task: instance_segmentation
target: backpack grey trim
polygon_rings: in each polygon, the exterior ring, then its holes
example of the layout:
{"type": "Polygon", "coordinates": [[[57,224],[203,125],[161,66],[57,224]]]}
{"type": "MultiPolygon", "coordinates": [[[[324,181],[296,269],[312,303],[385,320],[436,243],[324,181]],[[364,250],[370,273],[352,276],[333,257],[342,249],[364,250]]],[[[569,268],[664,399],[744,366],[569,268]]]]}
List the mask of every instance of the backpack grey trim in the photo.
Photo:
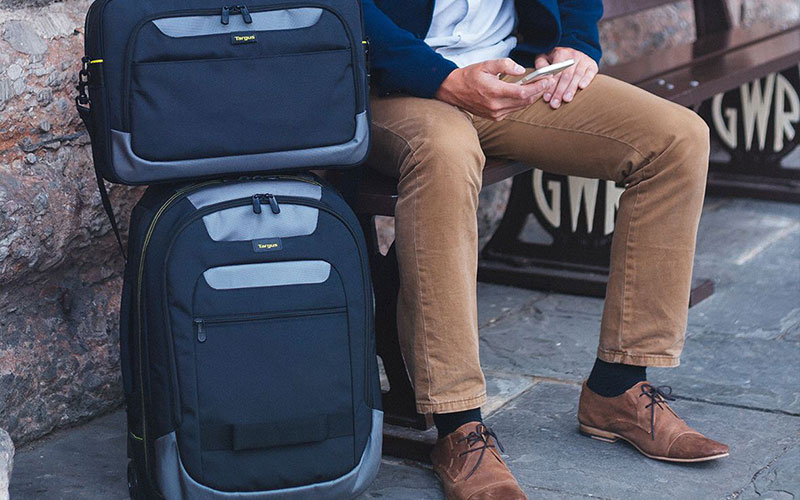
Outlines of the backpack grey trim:
{"type": "Polygon", "coordinates": [[[213,204],[235,199],[249,197],[255,194],[270,194],[311,198],[320,201],[322,194],[322,188],[319,184],[315,183],[289,179],[280,179],[276,180],[255,180],[244,182],[228,182],[198,190],[193,192],[186,197],[197,210],[213,204]]]}
{"type": "MultiPolygon", "coordinates": [[[[315,208],[298,205],[282,204],[280,214],[273,214],[266,202],[261,214],[255,214],[251,206],[236,207],[211,213],[202,218],[210,238],[215,241],[247,241],[268,238],[282,238],[311,235],[316,230],[319,212],[315,208]]],[[[186,197],[197,210],[213,204],[239,198],[248,198],[255,194],[269,194],[301,197],[320,200],[322,196],[322,187],[315,183],[284,179],[280,180],[255,180],[248,182],[225,183],[193,192],[186,197]]]]}
{"type": "Polygon", "coordinates": [[[322,14],[322,8],[295,8],[291,9],[251,13],[252,23],[244,23],[243,17],[235,14],[230,16],[229,24],[225,25],[220,22],[220,15],[175,17],[158,19],[151,22],[165,35],[175,38],[212,35],[237,32],[247,32],[298,29],[310,27],[318,22],[322,14]]]}
{"type": "Polygon", "coordinates": [[[237,207],[214,212],[203,217],[203,221],[210,238],[215,241],[248,241],[267,238],[286,238],[296,236],[304,236],[313,234],[317,227],[319,211],[315,208],[297,205],[281,204],[281,214],[273,214],[268,206],[262,209],[262,214],[255,214],[251,206],[237,207]]]}
{"type": "Polygon", "coordinates": [[[320,260],[310,260],[306,261],[285,261],[215,267],[206,270],[203,275],[208,285],[212,288],[218,290],[264,287],[290,285],[323,283],[329,278],[331,269],[330,263],[320,260]]]}
{"type": "Polygon", "coordinates": [[[121,182],[128,184],[147,184],[163,180],[171,180],[223,174],[250,172],[260,172],[283,169],[295,169],[325,165],[350,165],[362,162],[368,151],[369,126],[366,111],[355,115],[356,126],[354,136],[350,141],[342,144],[287,151],[281,151],[244,155],[171,161],[151,161],[138,157],[132,150],[130,133],[111,129],[111,155],[114,169],[121,182]]]}
{"type": "Polygon", "coordinates": [[[353,498],[362,493],[376,477],[381,460],[383,411],[372,410],[372,428],[359,464],[352,470],[340,478],[320,483],[285,489],[260,492],[225,492],[212,489],[199,483],[189,476],[180,459],[175,433],[170,433],[155,440],[156,478],[160,491],[166,499],[192,498],[198,500],[231,500],[236,499],[259,500],[301,500],[311,498],[322,500],[353,498]]]}

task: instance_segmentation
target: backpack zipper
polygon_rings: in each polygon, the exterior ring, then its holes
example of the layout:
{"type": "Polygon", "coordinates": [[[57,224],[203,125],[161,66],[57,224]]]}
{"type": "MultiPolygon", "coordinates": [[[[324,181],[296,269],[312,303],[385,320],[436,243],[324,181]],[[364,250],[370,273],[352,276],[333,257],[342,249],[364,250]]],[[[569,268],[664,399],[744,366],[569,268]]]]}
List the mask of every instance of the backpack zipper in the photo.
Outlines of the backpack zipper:
{"type": "Polygon", "coordinates": [[[198,317],[193,319],[193,323],[197,334],[197,342],[204,343],[207,339],[207,326],[235,323],[240,323],[261,321],[274,319],[303,317],[347,313],[347,307],[333,307],[326,308],[292,311],[284,311],[268,313],[259,313],[224,316],[198,317]]]}
{"type": "Polygon", "coordinates": [[[141,439],[144,449],[144,464],[148,483],[150,475],[147,439],[147,424],[144,377],[142,330],[142,287],[147,247],[151,238],[158,220],[174,201],[190,191],[212,184],[221,183],[221,181],[210,181],[202,183],[191,185],[177,191],[161,206],[151,221],[143,243],[139,262],[136,291],[136,324],[139,373],[139,388],[141,404],[141,416],[142,420],[141,439]]]}

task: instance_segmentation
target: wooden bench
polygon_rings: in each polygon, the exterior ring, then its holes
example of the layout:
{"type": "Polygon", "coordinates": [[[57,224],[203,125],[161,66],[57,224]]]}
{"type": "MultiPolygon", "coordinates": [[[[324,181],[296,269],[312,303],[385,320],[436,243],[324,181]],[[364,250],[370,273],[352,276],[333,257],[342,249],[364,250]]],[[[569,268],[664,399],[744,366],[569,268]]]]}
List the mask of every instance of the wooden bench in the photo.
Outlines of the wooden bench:
{"type": "MultiPolygon", "coordinates": [[[[709,98],[767,74],[787,68],[800,60],[800,25],[776,31],[760,27],[740,29],[725,0],[694,0],[694,11],[697,24],[697,42],[665,49],[632,62],[602,69],[603,73],[622,79],[670,100],[697,110],[709,98]]],[[[375,226],[375,216],[393,216],[397,198],[396,181],[367,169],[359,194],[358,211],[370,250],[377,311],[376,324],[377,346],[390,386],[383,399],[387,423],[426,430],[431,424],[430,417],[416,413],[413,392],[400,352],[396,326],[396,304],[398,285],[397,263],[393,245],[386,256],[380,254],[375,226]]],[[[496,234],[483,252],[479,279],[595,295],[604,293],[608,262],[581,263],[578,254],[577,271],[599,276],[589,291],[564,289],[559,283],[576,279],[574,275],[553,275],[551,266],[545,279],[537,283],[526,272],[526,255],[512,265],[504,260],[505,272],[498,273],[486,268],[487,262],[491,265],[493,248],[503,247],[505,252],[519,234],[528,209],[512,210],[515,198],[523,201],[519,205],[530,206],[532,171],[535,166],[489,158],[484,171],[483,186],[490,185],[516,176],[509,207],[497,233],[505,233],[505,240],[498,243],[496,234]]],[[[673,0],[605,0],[605,19],[617,18],[646,9],[677,2],[673,0]]],[[[420,447],[411,445],[396,436],[386,435],[385,453],[424,458],[420,447]]]]}

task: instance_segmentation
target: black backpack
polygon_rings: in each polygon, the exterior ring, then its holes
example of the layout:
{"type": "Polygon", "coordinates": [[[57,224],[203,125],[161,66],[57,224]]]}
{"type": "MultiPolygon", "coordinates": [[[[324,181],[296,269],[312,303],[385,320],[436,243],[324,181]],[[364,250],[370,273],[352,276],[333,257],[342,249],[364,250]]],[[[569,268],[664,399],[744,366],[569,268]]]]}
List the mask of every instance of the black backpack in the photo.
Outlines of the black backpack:
{"type": "Polygon", "coordinates": [[[277,176],[149,188],[133,210],[121,308],[121,361],[128,419],[129,482],[132,498],[203,498],[302,499],[351,498],[363,492],[376,475],[381,458],[382,416],[373,329],[373,298],[364,240],[356,218],[339,194],[314,176],[277,176]]]}
{"type": "Polygon", "coordinates": [[[86,42],[77,105],[91,136],[95,166],[101,176],[114,183],[137,184],[255,172],[359,165],[365,158],[368,148],[366,45],[359,1],[349,0],[323,0],[312,2],[287,2],[280,0],[252,0],[246,5],[225,6],[222,0],[95,0],[87,14],[85,30],[86,42]]]}

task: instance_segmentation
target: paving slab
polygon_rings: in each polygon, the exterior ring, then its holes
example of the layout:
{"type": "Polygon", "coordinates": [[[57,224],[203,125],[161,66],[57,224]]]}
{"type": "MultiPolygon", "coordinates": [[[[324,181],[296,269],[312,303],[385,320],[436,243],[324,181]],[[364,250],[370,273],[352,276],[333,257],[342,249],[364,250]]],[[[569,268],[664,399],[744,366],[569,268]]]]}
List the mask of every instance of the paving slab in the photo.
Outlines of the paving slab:
{"type": "Polygon", "coordinates": [[[430,468],[416,463],[405,463],[391,459],[383,459],[378,477],[366,493],[361,496],[360,500],[370,499],[425,500],[444,500],[444,496],[439,485],[438,481],[430,468]]]}
{"type": "Polygon", "coordinates": [[[482,329],[480,333],[481,349],[481,362],[484,369],[500,372],[524,374],[539,377],[554,378],[578,382],[587,376],[595,359],[599,332],[600,318],[586,314],[557,312],[535,309],[503,318],[495,323],[482,329]]]}
{"type": "Polygon", "coordinates": [[[746,487],[755,474],[777,459],[786,468],[779,471],[774,486],[797,495],[800,491],[800,475],[792,474],[797,468],[786,451],[800,445],[800,417],[701,403],[679,401],[673,406],[693,427],[731,445],[731,456],[714,462],[680,465],[647,459],[632,447],[622,442],[610,444],[588,438],[578,433],[576,417],[579,385],[541,382],[487,420],[498,434],[506,449],[509,465],[525,489],[537,498],[557,498],[561,495],[633,499],[672,498],[724,498],[746,487]]]}
{"type": "Polygon", "coordinates": [[[798,491],[798,478],[800,478],[800,446],[792,446],[781,455],[764,467],[756,472],[746,486],[734,493],[735,497],[742,500],[791,500],[797,497],[798,491]]]}
{"type": "Polygon", "coordinates": [[[800,343],[773,341],[735,337],[729,334],[697,334],[688,339],[682,355],[681,366],[673,369],[648,369],[648,376],[653,382],[671,385],[679,395],[699,400],[783,412],[800,416],[800,391],[798,384],[800,377],[800,343]]]}
{"type": "Polygon", "coordinates": [[[479,282],[477,286],[478,308],[478,323],[480,327],[488,326],[500,319],[531,307],[532,304],[547,296],[545,292],[528,290],[507,286],[479,282]]]}
{"type": "MultiPolygon", "coordinates": [[[[800,414],[800,391],[797,386],[800,370],[800,343],[736,337],[732,334],[714,334],[698,333],[688,337],[682,356],[681,366],[671,369],[650,369],[647,374],[654,383],[671,385],[679,395],[694,399],[800,414]]],[[[481,358],[484,369],[488,370],[578,382],[588,375],[594,360],[599,328],[599,318],[542,311],[503,319],[481,331],[481,358]]]]}
{"type": "Polygon", "coordinates": [[[510,401],[524,392],[536,383],[535,379],[531,377],[522,375],[484,371],[486,381],[487,399],[486,403],[482,408],[482,412],[484,416],[488,416],[504,407],[510,401]]]}
{"type": "Polygon", "coordinates": [[[41,499],[52,500],[111,500],[128,498],[126,479],[126,421],[124,411],[118,411],[96,419],[85,425],[60,431],[23,449],[18,450],[15,459],[15,469],[11,479],[10,496],[16,500],[41,499]]]}

